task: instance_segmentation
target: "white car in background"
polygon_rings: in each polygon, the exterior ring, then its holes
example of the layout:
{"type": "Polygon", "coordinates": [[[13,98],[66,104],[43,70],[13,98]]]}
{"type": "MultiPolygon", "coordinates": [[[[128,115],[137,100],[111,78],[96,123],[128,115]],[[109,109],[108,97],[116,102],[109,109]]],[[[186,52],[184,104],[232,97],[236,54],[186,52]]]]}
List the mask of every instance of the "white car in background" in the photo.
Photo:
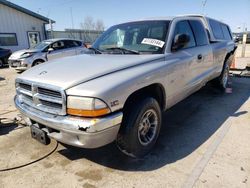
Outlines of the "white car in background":
{"type": "Polygon", "coordinates": [[[14,68],[18,71],[24,71],[28,69],[29,68],[47,61],[55,59],[64,57],[77,55],[82,53],[87,50],[86,49],[82,41],[73,39],[64,39],[61,38],[57,39],[51,39],[42,41],[32,48],[22,50],[14,52],[9,58],[8,61],[10,67],[14,68]]]}

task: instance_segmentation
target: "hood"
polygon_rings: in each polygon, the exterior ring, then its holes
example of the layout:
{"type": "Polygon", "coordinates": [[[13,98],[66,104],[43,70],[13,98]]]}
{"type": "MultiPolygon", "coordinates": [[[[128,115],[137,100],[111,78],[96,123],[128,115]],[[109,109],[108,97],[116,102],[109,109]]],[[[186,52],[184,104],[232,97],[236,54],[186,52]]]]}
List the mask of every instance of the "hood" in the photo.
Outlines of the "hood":
{"type": "Polygon", "coordinates": [[[32,53],[39,52],[39,50],[35,49],[23,49],[25,50],[20,50],[13,53],[12,54],[10,57],[10,59],[17,59],[21,58],[21,57],[24,53],[28,53],[31,52],[32,53]]]}
{"type": "Polygon", "coordinates": [[[41,64],[30,69],[21,74],[19,78],[27,80],[58,86],[64,89],[67,89],[77,85],[88,81],[111,73],[142,64],[146,63],[150,63],[154,60],[165,58],[163,54],[151,55],[103,55],[105,54],[91,55],[85,54],[76,56],[63,58],[41,64]]]}

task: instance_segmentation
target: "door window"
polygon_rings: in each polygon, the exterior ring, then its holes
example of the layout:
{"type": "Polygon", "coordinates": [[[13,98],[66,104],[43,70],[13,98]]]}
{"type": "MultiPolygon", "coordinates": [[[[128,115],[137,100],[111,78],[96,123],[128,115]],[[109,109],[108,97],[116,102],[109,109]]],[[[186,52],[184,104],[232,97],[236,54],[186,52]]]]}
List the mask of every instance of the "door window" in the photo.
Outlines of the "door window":
{"type": "Polygon", "coordinates": [[[78,41],[70,40],[66,40],[64,41],[65,47],[66,48],[68,48],[79,47],[80,45],[78,41]]]}
{"type": "Polygon", "coordinates": [[[197,46],[201,46],[206,45],[209,43],[208,40],[207,33],[204,27],[200,21],[196,20],[191,20],[189,21],[194,33],[197,45],[197,46]]]}
{"type": "Polygon", "coordinates": [[[63,41],[58,41],[52,44],[52,48],[55,50],[60,50],[65,48],[65,45],[63,41]]]}
{"type": "Polygon", "coordinates": [[[185,20],[186,21],[181,21],[176,24],[176,26],[174,34],[173,43],[175,38],[175,37],[180,34],[185,34],[189,36],[190,37],[190,41],[187,43],[188,44],[181,49],[184,49],[193,47],[197,46],[196,45],[193,33],[191,28],[189,22],[185,20]]]}

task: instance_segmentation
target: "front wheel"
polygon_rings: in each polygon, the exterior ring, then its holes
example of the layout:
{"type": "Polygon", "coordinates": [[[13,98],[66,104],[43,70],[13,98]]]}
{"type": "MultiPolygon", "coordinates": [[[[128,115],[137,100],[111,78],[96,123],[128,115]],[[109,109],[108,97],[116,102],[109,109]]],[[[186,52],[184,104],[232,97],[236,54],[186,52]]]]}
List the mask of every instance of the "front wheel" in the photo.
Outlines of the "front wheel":
{"type": "Polygon", "coordinates": [[[2,59],[0,59],[0,68],[4,67],[4,63],[2,59]]]}
{"type": "Polygon", "coordinates": [[[155,144],[157,140],[160,130],[161,126],[162,116],[160,107],[158,103],[154,98],[149,97],[135,103],[131,103],[132,106],[128,107],[126,111],[124,112],[124,116],[122,124],[117,139],[117,144],[119,149],[125,154],[135,158],[142,157],[148,153],[149,153],[152,148],[155,144]]]}
{"type": "Polygon", "coordinates": [[[44,62],[42,61],[36,61],[33,63],[33,67],[34,66],[38,65],[44,62]]]}

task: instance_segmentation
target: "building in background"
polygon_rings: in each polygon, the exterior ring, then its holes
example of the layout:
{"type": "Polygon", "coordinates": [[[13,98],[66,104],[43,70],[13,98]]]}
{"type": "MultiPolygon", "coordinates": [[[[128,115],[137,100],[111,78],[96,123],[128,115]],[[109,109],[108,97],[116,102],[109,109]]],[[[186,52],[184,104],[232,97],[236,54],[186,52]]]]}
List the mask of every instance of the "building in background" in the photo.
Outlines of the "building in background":
{"type": "Polygon", "coordinates": [[[28,48],[33,46],[42,40],[47,39],[47,34],[46,30],[45,25],[50,23],[56,23],[48,18],[38,14],[5,0],[0,0],[0,47],[3,48],[11,49],[12,51],[16,51],[22,49],[28,48]]]}

